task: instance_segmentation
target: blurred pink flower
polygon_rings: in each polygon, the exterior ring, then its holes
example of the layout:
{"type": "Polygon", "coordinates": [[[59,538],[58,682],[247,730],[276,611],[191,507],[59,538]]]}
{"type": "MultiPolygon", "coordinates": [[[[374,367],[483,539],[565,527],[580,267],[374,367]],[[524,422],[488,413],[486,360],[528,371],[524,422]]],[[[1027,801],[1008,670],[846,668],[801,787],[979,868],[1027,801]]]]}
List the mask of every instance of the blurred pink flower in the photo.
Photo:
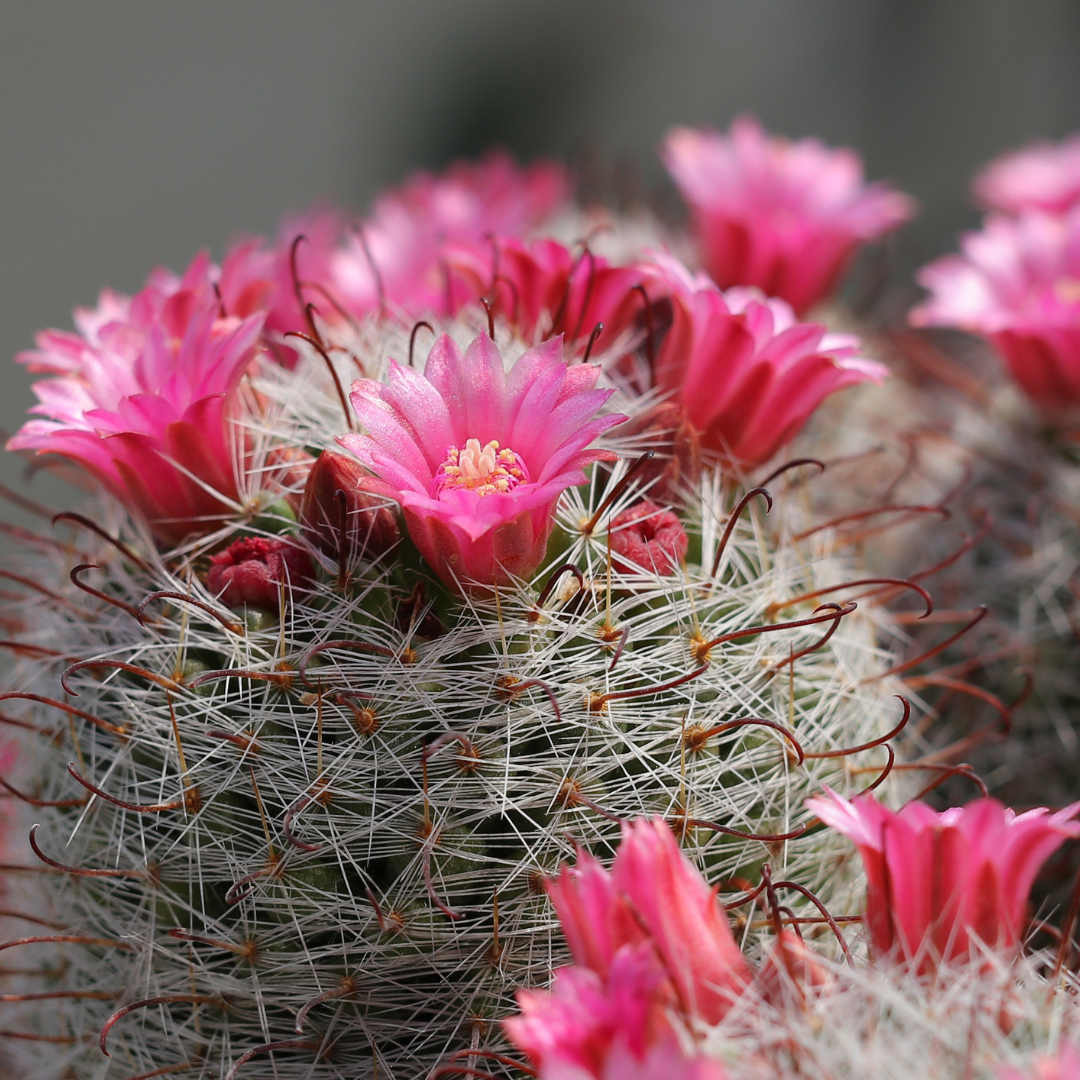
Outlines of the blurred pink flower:
{"type": "Polygon", "coordinates": [[[1002,1068],[998,1074],[998,1080],[1080,1080],[1080,1053],[1077,1048],[1069,1044],[1064,1044],[1055,1057],[1044,1056],[1035,1060],[1031,1068],[1023,1071],[1010,1067],[1002,1068]]]}
{"type": "Polygon", "coordinates": [[[1018,214],[1028,209],[1038,209],[1053,213],[1064,213],[1080,203],[1080,134],[1075,134],[1058,143],[1039,141],[1001,156],[984,168],[974,179],[973,188],[977,200],[987,210],[1008,214],[1018,214]]]}
{"type": "Polygon", "coordinates": [[[676,514],[647,500],[643,500],[618,514],[612,520],[609,528],[610,544],[613,557],[623,568],[638,567],[659,575],[673,574],[677,571],[688,550],[689,539],[681,522],[676,514]]]}
{"type": "Polygon", "coordinates": [[[38,348],[16,357],[32,371],[56,376],[33,384],[40,403],[30,410],[49,419],[28,421],[8,443],[8,449],[57,454],[77,462],[145,518],[161,541],[174,544],[192,532],[207,532],[235,508],[238,497],[236,466],[242,455],[230,426],[233,392],[254,354],[264,315],[220,318],[219,302],[213,288],[216,272],[205,253],[196,258],[181,279],[161,269],[152,274],[145,288],[132,299],[104,291],[95,310],[77,309],[74,316],[78,332],[44,331],[35,338],[38,348]]]}
{"type": "Polygon", "coordinates": [[[600,370],[588,365],[566,366],[559,337],[528,350],[507,373],[501,354],[488,336],[481,333],[462,355],[453,340],[444,335],[433,347],[423,374],[391,362],[388,384],[362,379],[353,384],[352,403],[367,433],[337,438],[383,481],[369,487],[401,503],[410,536],[428,562],[450,587],[461,588],[473,582],[485,587],[530,575],[543,560],[558,498],[567,487],[585,482],[584,466],[597,460],[612,460],[612,453],[586,448],[597,437],[626,418],[619,415],[595,415],[613,391],[594,389],[600,370]]]}
{"type": "Polygon", "coordinates": [[[868,795],[851,802],[826,788],[826,796],[807,800],[807,807],[825,823],[855,841],[867,875],[866,924],[877,955],[896,954],[915,963],[920,971],[932,971],[938,963],[967,958],[972,937],[989,947],[1009,951],[1020,943],[1027,899],[1039,867],[1066,839],[1080,835],[1080,824],[1071,820],[1080,812],[1080,802],[1054,813],[1040,807],[1017,816],[994,799],[983,799],[938,813],[922,802],[909,803],[898,812],[888,810],[868,795]]]}
{"type": "Polygon", "coordinates": [[[869,380],[879,382],[889,375],[888,367],[858,356],[859,339],[851,335],[831,334],[820,324],[799,322],[784,300],[768,299],[753,289],[730,289],[723,293],[702,275],[694,277],[672,257],[656,255],[650,277],[671,297],[674,317],[655,358],[655,386],[669,393],[700,437],[701,445],[735,466],[753,467],[766,461],[799,432],[824,399],[841,388],[869,380]]]}
{"type": "Polygon", "coordinates": [[[482,242],[488,235],[522,237],[557,209],[569,193],[569,181],[562,166],[542,161],[521,169],[505,152],[491,152],[478,162],[458,161],[443,174],[417,173],[400,188],[387,191],[375,203],[370,217],[348,234],[343,246],[333,253],[327,285],[350,312],[362,314],[387,304],[391,311],[414,316],[434,311],[450,315],[475,296],[460,296],[442,253],[444,245],[454,242],[482,242]]]}
{"type": "Polygon", "coordinates": [[[1063,216],[1028,210],[1015,219],[989,216],[980,232],[968,233],[961,240],[961,254],[946,255],[923,268],[916,277],[931,295],[910,313],[915,326],[950,326],[987,337],[1002,353],[1015,379],[1034,402],[1050,417],[1064,417],[1080,408],[1080,206],[1063,216]]]}
{"type": "Polygon", "coordinates": [[[551,992],[519,991],[517,998],[523,1014],[502,1022],[511,1040],[531,1057],[539,1069],[539,1080],[723,1080],[724,1073],[718,1062],[686,1053],[681,1046],[675,1022],[670,984],[649,945],[625,946],[617,952],[606,978],[584,967],[567,967],[557,970],[551,992]]]}
{"type": "Polygon", "coordinates": [[[681,127],[670,131],[661,149],[662,160],[692,210],[708,271],[721,287],[753,286],[787,301],[799,315],[829,294],[861,244],[890,232],[915,214],[914,200],[884,184],[865,185],[861,160],[853,150],[829,148],[814,138],[792,141],[767,136],[755,118],[743,116],[734,120],[727,134],[681,127]]]}
{"type": "Polygon", "coordinates": [[[280,606],[280,588],[290,589],[308,584],[314,578],[314,569],[309,555],[295,544],[274,538],[248,537],[233,542],[225,551],[212,556],[207,581],[208,588],[224,603],[235,608],[246,606],[277,612],[280,606]]]}

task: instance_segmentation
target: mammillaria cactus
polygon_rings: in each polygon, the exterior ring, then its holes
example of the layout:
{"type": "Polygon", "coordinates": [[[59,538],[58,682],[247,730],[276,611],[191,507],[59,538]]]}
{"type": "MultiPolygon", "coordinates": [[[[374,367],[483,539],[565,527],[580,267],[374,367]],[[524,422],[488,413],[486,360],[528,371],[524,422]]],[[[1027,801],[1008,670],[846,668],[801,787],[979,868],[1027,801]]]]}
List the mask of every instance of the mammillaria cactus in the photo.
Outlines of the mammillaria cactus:
{"type": "MultiPolygon", "coordinates": [[[[910,706],[894,697],[871,589],[850,550],[810,523],[773,442],[738,467],[758,467],[772,493],[735,474],[720,447],[738,427],[732,414],[701,442],[699,467],[676,476],[648,461],[676,454],[683,424],[659,426],[649,362],[665,354],[660,262],[639,261],[610,276],[616,333],[560,332],[549,301],[518,325],[512,304],[467,305],[413,324],[400,310],[353,314],[325,302],[287,339],[271,328],[198,417],[173,418],[203,368],[199,349],[167,353],[174,371],[146,367],[159,331],[124,337],[127,360],[143,373],[136,401],[121,388],[105,432],[81,398],[63,411],[46,395],[50,441],[12,444],[49,451],[73,427],[107,493],[66,520],[77,529],[70,543],[27,532],[5,571],[25,592],[8,604],[14,657],[3,698],[25,740],[17,778],[4,776],[34,826],[27,851],[9,872],[9,908],[26,918],[4,946],[38,958],[9,979],[5,1041],[17,1076],[254,1075],[272,1054],[276,1075],[416,1077],[460,1050],[496,1053],[515,989],[546,984],[562,950],[543,884],[580,845],[603,857],[615,849],[621,823],[646,813],[667,819],[709,881],[732,893],[765,862],[827,904],[849,904],[857,877],[838,837],[816,829],[803,801],[826,784],[851,795],[884,779],[910,706]],[[166,445],[177,422],[230,446],[223,480],[166,445]],[[96,463],[125,419],[146,447],[116,482],[96,463]],[[167,510],[144,498],[161,478],[207,498],[167,510]]],[[[757,303],[758,372],[817,380],[788,436],[828,391],[884,372],[813,327],[758,325],[772,309],[757,303]]],[[[127,324],[124,300],[84,330],[59,381],[75,390],[127,324]]],[[[198,341],[232,342],[238,319],[211,289],[198,341]]],[[[764,398],[745,390],[739,423],[765,424],[764,398]]],[[[726,318],[744,317],[707,282],[694,288],[726,318]]],[[[715,339],[709,362],[724,366],[723,342],[715,339]]],[[[199,262],[199,279],[214,283],[219,271],[199,262]]],[[[308,288],[293,258],[296,296],[308,288]]]]}

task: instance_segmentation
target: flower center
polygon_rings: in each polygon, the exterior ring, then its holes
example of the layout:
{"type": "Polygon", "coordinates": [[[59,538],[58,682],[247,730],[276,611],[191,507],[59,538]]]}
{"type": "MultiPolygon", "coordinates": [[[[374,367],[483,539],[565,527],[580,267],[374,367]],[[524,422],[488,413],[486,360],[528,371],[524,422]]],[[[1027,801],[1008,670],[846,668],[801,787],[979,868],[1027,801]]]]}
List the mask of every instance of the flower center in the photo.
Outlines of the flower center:
{"type": "Polygon", "coordinates": [[[464,448],[449,447],[444,461],[435,475],[432,486],[432,494],[436,497],[445,490],[463,488],[471,490],[482,496],[498,492],[505,493],[528,479],[527,469],[519,456],[509,448],[500,449],[498,441],[492,440],[482,447],[477,438],[468,439],[464,448]]]}

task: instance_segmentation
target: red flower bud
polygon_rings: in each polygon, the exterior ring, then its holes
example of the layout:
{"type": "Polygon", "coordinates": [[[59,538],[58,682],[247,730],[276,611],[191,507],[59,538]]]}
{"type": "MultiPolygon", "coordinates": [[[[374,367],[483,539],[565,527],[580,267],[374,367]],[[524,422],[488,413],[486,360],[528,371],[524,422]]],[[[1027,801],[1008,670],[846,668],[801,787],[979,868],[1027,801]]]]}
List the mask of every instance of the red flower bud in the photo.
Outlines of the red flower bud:
{"type": "Polygon", "coordinates": [[[612,553],[617,562],[633,565],[658,574],[670,574],[676,571],[686,554],[688,547],[688,537],[678,517],[669,510],[665,510],[646,499],[613,517],[609,530],[612,553]]]}
{"type": "Polygon", "coordinates": [[[237,540],[223,552],[212,557],[207,586],[228,606],[238,608],[245,605],[275,612],[279,609],[279,582],[287,588],[305,584],[313,578],[314,570],[310,557],[303,550],[284,540],[255,537],[237,540]]]}
{"type": "Polygon", "coordinates": [[[395,515],[384,497],[373,493],[368,486],[371,476],[354,458],[324,450],[311,469],[303,494],[300,519],[305,534],[322,552],[349,563],[361,557],[376,559],[399,542],[400,535],[395,515]]]}

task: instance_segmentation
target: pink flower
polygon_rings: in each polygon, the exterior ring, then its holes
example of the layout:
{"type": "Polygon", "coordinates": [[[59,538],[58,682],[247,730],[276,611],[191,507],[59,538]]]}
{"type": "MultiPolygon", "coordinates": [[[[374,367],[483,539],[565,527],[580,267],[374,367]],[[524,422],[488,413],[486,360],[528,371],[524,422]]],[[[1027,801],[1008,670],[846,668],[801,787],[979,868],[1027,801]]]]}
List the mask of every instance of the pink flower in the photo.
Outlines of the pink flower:
{"type": "Polygon", "coordinates": [[[487,334],[480,334],[462,355],[450,337],[444,336],[433,347],[423,375],[391,361],[388,384],[362,379],[353,384],[352,403],[368,434],[337,438],[383,481],[371,487],[401,503],[410,536],[426,560],[447,584],[459,589],[471,581],[485,587],[529,576],[543,561],[558,499],[565,488],[585,482],[584,466],[614,455],[587,447],[595,438],[625,418],[618,415],[595,415],[613,391],[594,389],[600,370],[587,365],[566,366],[559,337],[528,350],[507,373],[500,353],[487,334]]]}
{"type": "Polygon", "coordinates": [[[248,606],[278,612],[280,604],[280,586],[285,586],[286,590],[307,584],[314,576],[314,569],[308,553],[288,541],[270,538],[253,537],[236,540],[224,551],[212,557],[207,582],[209,589],[230,607],[248,606]]]}
{"type": "Polygon", "coordinates": [[[910,313],[915,326],[950,326],[985,336],[1001,351],[1014,377],[1031,399],[1050,417],[1064,417],[1080,408],[1080,206],[1063,216],[1028,210],[1015,219],[989,216],[980,232],[966,234],[961,241],[961,254],[944,256],[922,269],[916,277],[932,295],[910,313]]]}
{"type": "Polygon", "coordinates": [[[885,366],[858,356],[859,340],[851,335],[829,334],[821,324],[799,323],[784,300],[767,299],[754,290],[732,289],[722,293],[705,277],[693,278],[674,258],[658,256],[650,274],[671,299],[674,317],[655,358],[655,384],[679,404],[692,427],[699,433],[701,445],[735,466],[752,467],[767,461],[798,432],[825,398],[841,388],[868,380],[880,382],[890,373],[885,366]]]}
{"type": "Polygon", "coordinates": [[[550,215],[566,197],[570,186],[562,166],[542,162],[520,169],[508,154],[494,151],[478,162],[458,162],[440,177],[418,172],[402,188],[388,191],[376,201],[370,218],[348,235],[344,246],[333,255],[328,285],[342,303],[358,315],[385,305],[410,315],[434,311],[450,315],[474,296],[457,296],[453,278],[442,257],[443,245],[454,242],[479,242],[489,235],[520,237],[550,215]]]}
{"type": "Polygon", "coordinates": [[[670,132],[661,149],[662,160],[692,210],[707,269],[721,287],[756,286],[769,295],[783,298],[800,314],[829,294],[861,244],[890,232],[913,215],[916,206],[909,197],[884,184],[865,185],[860,157],[849,149],[831,150],[815,138],[792,141],[768,137],[755,119],[742,116],[733,122],[727,135],[679,127],[670,132]]]}
{"type": "Polygon", "coordinates": [[[609,875],[592,857],[582,852],[575,870],[565,870],[548,888],[576,962],[606,977],[614,957],[623,947],[651,940],[687,1014],[713,1024],[722,1018],[749,980],[749,969],[731,934],[730,927],[712,889],[681,852],[669,827],[661,819],[641,820],[622,826],[622,841],[609,875]]]}
{"type": "Polygon", "coordinates": [[[557,970],[551,992],[519,991],[517,998],[523,1014],[503,1022],[509,1036],[539,1067],[539,1080],[723,1080],[724,1072],[716,1062],[688,1054],[681,1047],[673,1017],[670,985],[649,946],[624,946],[614,958],[607,979],[584,967],[568,967],[557,970]]]}
{"type": "Polygon", "coordinates": [[[998,1074],[998,1080],[1080,1080],[1080,1053],[1073,1045],[1065,1044],[1059,1050],[1055,1057],[1045,1056],[1037,1059],[1030,1070],[1021,1071],[1010,1067],[1003,1068],[998,1074]]]}
{"type": "Polygon", "coordinates": [[[653,941],[686,1012],[709,1023],[719,1022],[749,980],[749,969],[731,933],[729,924],[714,892],[681,851],[671,831],[662,818],[642,820],[622,825],[622,840],[612,868],[613,883],[627,899],[653,941]]]}
{"type": "Polygon", "coordinates": [[[159,270],[133,299],[104,291],[95,310],[75,310],[76,333],[45,331],[36,338],[38,349],[16,357],[33,372],[44,372],[56,377],[33,384],[40,403],[31,410],[48,418],[28,421],[8,443],[8,449],[57,454],[75,461],[105,484],[115,495],[145,517],[162,542],[176,543],[192,532],[207,532],[235,508],[238,497],[236,462],[242,455],[230,428],[233,392],[254,354],[264,316],[221,318],[213,287],[214,269],[205,254],[198,256],[181,279],[159,270]]]}
{"type": "Polygon", "coordinates": [[[1053,814],[1042,807],[1017,816],[994,799],[983,799],[938,813],[919,801],[908,804],[897,813],[887,809],[868,796],[850,802],[826,788],[826,797],[809,799],[806,804],[823,822],[855,841],[867,874],[866,922],[872,944],[879,955],[897,954],[916,963],[920,971],[930,971],[939,963],[967,957],[973,936],[986,946],[1011,952],[1020,942],[1027,899],[1039,867],[1066,838],[1080,836],[1080,824],[1071,821],[1080,810],[1079,802],[1053,814]]]}
{"type": "Polygon", "coordinates": [[[513,237],[489,236],[479,240],[447,245],[445,255],[455,310],[483,296],[489,299],[493,313],[507,320],[524,339],[531,340],[539,331],[546,336],[562,333],[567,346],[584,346],[598,322],[604,326],[594,345],[594,351],[599,355],[644,312],[644,298],[633,289],[642,279],[635,267],[616,267],[587,250],[577,253],[554,240],[545,238],[527,242],[513,237]]]}
{"type": "Polygon", "coordinates": [[[1080,203],[1080,133],[1059,142],[1039,141],[999,157],[979,173],[972,186],[978,202],[986,209],[1006,214],[1017,214],[1029,209],[1039,209],[1053,213],[1064,213],[1080,203]]]}
{"type": "Polygon", "coordinates": [[[672,574],[677,571],[688,550],[688,537],[677,515],[649,501],[644,500],[614,516],[609,529],[611,550],[616,561],[624,566],[628,564],[661,575],[672,574]]]}

